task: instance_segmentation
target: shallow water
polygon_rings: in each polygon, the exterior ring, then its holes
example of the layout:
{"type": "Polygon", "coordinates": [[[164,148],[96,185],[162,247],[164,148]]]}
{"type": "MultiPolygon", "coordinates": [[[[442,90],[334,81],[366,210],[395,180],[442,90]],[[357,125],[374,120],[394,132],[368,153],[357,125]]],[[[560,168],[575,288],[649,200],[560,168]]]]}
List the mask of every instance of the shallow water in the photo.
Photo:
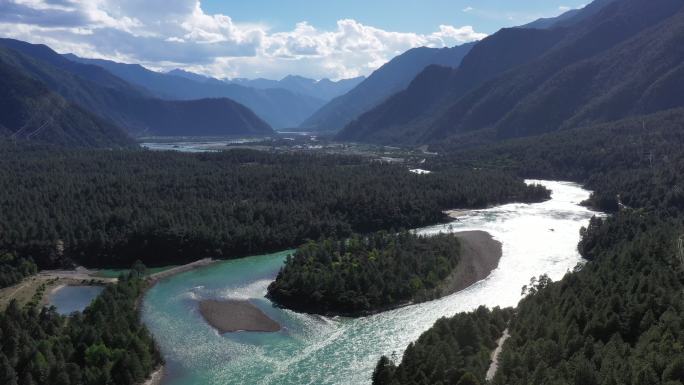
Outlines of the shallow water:
{"type": "Polygon", "coordinates": [[[94,299],[105,289],[101,286],[64,286],[49,294],[49,305],[55,306],[58,313],[64,315],[68,315],[74,312],[78,312],[82,311],[91,304],[94,299]]]}
{"type": "Polygon", "coordinates": [[[531,277],[547,274],[556,281],[582,261],[575,247],[579,239],[579,231],[595,213],[578,204],[589,197],[589,192],[572,183],[543,181],[553,192],[552,200],[537,204],[511,204],[484,210],[466,211],[459,221],[416,230],[422,234],[471,230],[486,230],[503,243],[503,255],[498,268],[486,279],[463,291],[438,300],[399,309],[360,319],[330,318],[298,314],[290,311],[274,308],[264,296],[267,287],[282,265],[286,252],[226,262],[175,276],[161,282],[147,293],[143,306],[143,319],[159,343],[167,363],[165,385],[252,384],[368,384],[377,359],[383,354],[396,353],[399,358],[405,347],[441,317],[475,309],[479,306],[514,306],[521,299],[521,287],[529,282],[531,277]],[[197,310],[197,300],[207,298],[248,299],[286,328],[278,333],[232,333],[220,335],[203,321],[197,310]]]}
{"type": "Polygon", "coordinates": [[[233,145],[255,143],[262,142],[270,138],[237,138],[222,140],[182,141],[166,142],[146,142],[140,143],[141,147],[155,151],[173,151],[189,153],[194,153],[217,152],[224,150],[229,146],[233,145]]]}

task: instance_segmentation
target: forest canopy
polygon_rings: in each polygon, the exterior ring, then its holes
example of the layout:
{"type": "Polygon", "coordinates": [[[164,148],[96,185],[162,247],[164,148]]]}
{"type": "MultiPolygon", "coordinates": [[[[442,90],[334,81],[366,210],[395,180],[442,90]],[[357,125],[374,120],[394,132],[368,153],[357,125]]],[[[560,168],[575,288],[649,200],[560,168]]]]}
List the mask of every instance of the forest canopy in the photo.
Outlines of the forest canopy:
{"type": "Polygon", "coordinates": [[[286,259],[285,265],[268,289],[268,297],[279,304],[292,309],[313,313],[354,315],[367,314],[406,303],[432,299],[439,295],[439,286],[459,263],[461,248],[460,240],[453,235],[443,234],[430,237],[420,236],[407,232],[396,234],[381,232],[365,236],[356,236],[342,240],[328,239],[307,243],[286,259]]]}
{"type": "MultiPolygon", "coordinates": [[[[510,338],[501,353],[499,370],[491,383],[497,385],[556,384],[599,385],[684,385],[684,247],[684,154],[684,110],[673,110],[656,114],[571,130],[479,148],[461,150],[431,165],[435,169],[476,164],[486,168],[506,169],[524,177],[561,178],[583,182],[594,191],[589,203],[614,214],[606,219],[594,218],[582,232],[578,251],[590,262],[556,282],[544,279],[521,301],[509,323],[510,338]]],[[[418,371],[452,348],[428,342],[414,344],[432,353],[405,364],[407,373],[418,371]]],[[[458,331],[445,329],[438,324],[427,333],[440,334],[434,341],[450,338],[458,331]]],[[[473,383],[485,384],[483,372],[473,371],[473,383]]],[[[468,366],[457,361],[448,370],[462,370],[468,366]]],[[[396,384],[417,384],[413,379],[399,380],[396,384]]],[[[387,358],[379,362],[379,367],[387,367],[387,358]]],[[[461,313],[452,319],[465,317],[461,313]]]]}
{"type": "Polygon", "coordinates": [[[440,319],[414,343],[409,344],[400,363],[393,362],[390,358],[383,356],[379,361],[374,372],[372,380],[373,385],[434,385],[438,384],[473,385],[482,384],[489,366],[491,352],[497,345],[497,341],[503,333],[513,313],[512,309],[499,309],[489,310],[483,306],[471,313],[461,313],[453,317],[440,319]]]}
{"type": "Polygon", "coordinates": [[[125,277],[116,285],[108,286],[98,298],[82,313],[76,313],[68,318],[57,314],[54,308],[21,307],[13,300],[4,312],[0,312],[0,383],[8,385],[130,385],[142,383],[162,361],[150,334],[140,322],[136,307],[136,302],[146,283],[134,276],[125,277]]]}
{"type": "Polygon", "coordinates": [[[37,267],[34,262],[30,259],[19,258],[10,253],[0,253],[0,288],[11,286],[21,281],[23,278],[37,273],[37,267]]]}
{"type": "Polygon", "coordinates": [[[139,259],[151,266],[186,262],[206,257],[233,258],[300,246],[308,240],[384,230],[416,227],[444,221],[444,209],[478,207],[514,201],[530,202],[547,199],[549,192],[541,186],[527,186],[519,178],[494,170],[452,169],[428,175],[411,174],[404,166],[378,163],[357,157],[298,154],[275,154],[245,150],[208,154],[189,154],[135,150],[69,150],[52,147],[0,145],[0,185],[14,187],[0,190],[3,214],[0,218],[0,248],[15,252],[20,257],[32,257],[41,268],[56,267],[77,263],[92,267],[127,267],[139,259]]]}

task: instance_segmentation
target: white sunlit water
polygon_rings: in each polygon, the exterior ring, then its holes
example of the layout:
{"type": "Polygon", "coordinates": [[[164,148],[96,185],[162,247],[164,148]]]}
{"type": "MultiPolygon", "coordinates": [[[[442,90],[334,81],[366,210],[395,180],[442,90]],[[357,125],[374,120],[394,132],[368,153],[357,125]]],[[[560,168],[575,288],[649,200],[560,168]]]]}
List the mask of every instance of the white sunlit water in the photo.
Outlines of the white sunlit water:
{"type": "Polygon", "coordinates": [[[163,385],[276,384],[356,385],[369,383],[374,366],[381,355],[396,352],[399,358],[408,343],[416,339],[439,318],[482,306],[515,306],[521,297],[521,288],[534,276],[547,274],[556,281],[582,261],[576,248],[579,239],[579,231],[595,213],[578,204],[589,197],[589,192],[572,183],[539,181],[554,192],[550,201],[536,204],[510,204],[483,210],[464,211],[459,221],[415,230],[422,234],[476,230],[487,231],[503,244],[503,254],[498,268],[486,279],[461,292],[437,300],[358,319],[330,318],[300,314],[276,308],[264,297],[267,287],[282,265],[286,252],[226,262],[172,277],[159,283],[146,294],[143,307],[143,319],[155,337],[167,362],[167,372],[163,385]],[[203,321],[197,310],[197,300],[207,298],[230,299],[248,299],[284,327],[280,333],[231,333],[220,335],[203,321]]]}

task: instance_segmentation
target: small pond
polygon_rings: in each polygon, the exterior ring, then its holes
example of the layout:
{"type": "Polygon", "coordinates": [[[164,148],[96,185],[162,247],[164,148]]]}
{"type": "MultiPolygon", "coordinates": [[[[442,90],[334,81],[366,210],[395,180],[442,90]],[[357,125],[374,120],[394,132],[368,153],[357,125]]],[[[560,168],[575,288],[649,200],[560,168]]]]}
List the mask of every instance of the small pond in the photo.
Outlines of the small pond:
{"type": "Polygon", "coordinates": [[[101,286],[63,286],[65,287],[58,288],[49,294],[49,305],[55,306],[59,314],[64,315],[68,315],[74,312],[79,312],[84,310],[105,288],[101,286]]]}

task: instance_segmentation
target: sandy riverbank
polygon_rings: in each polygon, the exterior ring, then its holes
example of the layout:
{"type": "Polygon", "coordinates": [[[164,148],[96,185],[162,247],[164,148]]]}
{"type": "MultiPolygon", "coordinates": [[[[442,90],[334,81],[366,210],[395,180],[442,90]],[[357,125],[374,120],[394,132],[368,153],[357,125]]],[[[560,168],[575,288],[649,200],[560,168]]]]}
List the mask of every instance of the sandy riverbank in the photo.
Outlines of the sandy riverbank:
{"type": "Polygon", "coordinates": [[[450,218],[459,220],[464,216],[469,213],[473,211],[472,210],[462,209],[453,209],[455,210],[450,210],[444,211],[444,215],[445,214],[450,217],[450,218]]]}
{"type": "Polygon", "coordinates": [[[161,385],[164,377],[164,370],[165,370],[164,366],[161,366],[161,367],[151,374],[149,378],[145,381],[143,385],[161,385]]]}
{"type": "Polygon", "coordinates": [[[210,265],[217,262],[216,260],[209,258],[199,260],[185,265],[179,266],[157,273],[151,275],[147,277],[148,281],[154,284],[162,279],[166,278],[182,273],[210,265]]]}
{"type": "Polygon", "coordinates": [[[218,330],[220,334],[231,332],[243,331],[256,332],[276,332],[280,330],[281,326],[270,318],[258,308],[247,301],[227,300],[228,301],[208,300],[204,300],[199,303],[199,311],[209,325],[218,330]]]}
{"type": "Polygon", "coordinates": [[[482,280],[489,276],[493,270],[497,268],[502,255],[502,244],[494,239],[490,234],[484,231],[468,231],[453,234],[461,240],[461,257],[459,263],[456,268],[452,273],[443,283],[440,288],[442,297],[465,289],[482,280]]]}

